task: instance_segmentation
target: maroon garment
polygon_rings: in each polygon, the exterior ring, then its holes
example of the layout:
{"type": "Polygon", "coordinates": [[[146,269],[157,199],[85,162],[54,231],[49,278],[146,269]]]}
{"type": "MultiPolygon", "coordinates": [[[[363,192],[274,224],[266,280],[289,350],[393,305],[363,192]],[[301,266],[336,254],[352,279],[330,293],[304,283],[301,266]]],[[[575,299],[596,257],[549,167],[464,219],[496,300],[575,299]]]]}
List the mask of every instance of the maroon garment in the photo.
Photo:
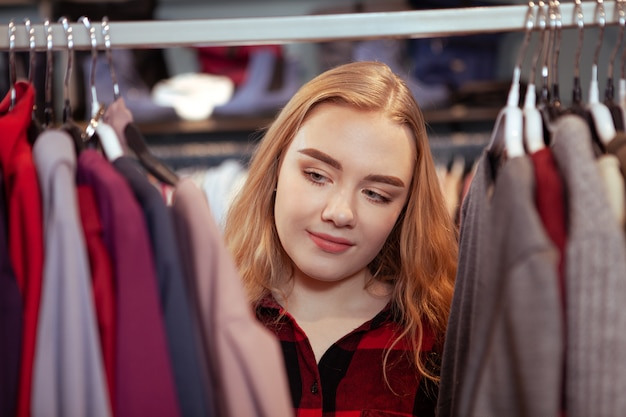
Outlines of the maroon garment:
{"type": "MultiPolygon", "coordinates": [[[[562,316],[564,322],[566,315],[566,283],[564,265],[564,258],[567,235],[567,212],[564,182],[554,157],[550,148],[544,148],[529,155],[533,166],[535,181],[535,196],[537,210],[547,235],[557,248],[559,253],[558,268],[559,289],[561,298],[562,316]]],[[[565,362],[563,368],[562,408],[560,416],[565,417],[565,362]]],[[[567,327],[563,325],[564,332],[567,327]]],[[[565,336],[563,340],[568,340],[565,336]]]]}
{"type": "MultiPolygon", "coordinates": [[[[385,349],[396,337],[399,327],[392,317],[391,309],[387,307],[372,319],[351,332],[331,346],[317,363],[306,335],[293,318],[271,297],[266,297],[257,310],[258,319],[277,335],[281,343],[296,417],[348,417],[371,416],[434,416],[437,397],[437,387],[421,376],[410,362],[410,344],[401,342],[391,351],[387,365],[387,378],[395,393],[391,391],[384,378],[382,364],[385,349]]],[[[421,351],[426,355],[433,355],[433,334],[425,332],[421,351]]]]}
{"type": "Polygon", "coordinates": [[[38,178],[32,155],[32,150],[27,138],[27,131],[31,123],[34,98],[34,88],[24,81],[15,84],[17,98],[15,107],[10,110],[10,94],[6,95],[0,104],[0,165],[5,182],[5,189],[7,205],[9,256],[23,299],[23,329],[17,414],[21,417],[30,417],[33,367],[41,292],[44,254],[42,205],[38,178]]]}
{"type": "Polygon", "coordinates": [[[550,148],[544,148],[530,155],[533,164],[535,179],[535,194],[537,210],[546,232],[550,239],[555,245],[561,254],[558,265],[559,279],[559,286],[563,303],[565,302],[565,291],[564,260],[563,256],[567,237],[567,212],[564,183],[550,148]]]}
{"type": "Polygon", "coordinates": [[[148,416],[153,417],[176,417],[181,415],[175,389],[156,285],[156,274],[150,248],[148,233],[142,212],[129,187],[123,178],[103,156],[92,150],[84,150],[79,156],[77,173],[78,185],[91,185],[95,193],[104,231],[103,237],[113,263],[117,305],[116,338],[115,395],[114,414],[118,417],[148,416]]]}
{"type": "Polygon", "coordinates": [[[100,343],[112,411],[115,403],[114,395],[115,391],[115,345],[116,337],[115,314],[116,302],[115,297],[113,267],[110,255],[104,243],[103,237],[104,231],[99,215],[96,199],[93,189],[87,185],[76,186],[82,227],[89,259],[90,273],[92,280],[92,290],[98,326],[100,343]]]}

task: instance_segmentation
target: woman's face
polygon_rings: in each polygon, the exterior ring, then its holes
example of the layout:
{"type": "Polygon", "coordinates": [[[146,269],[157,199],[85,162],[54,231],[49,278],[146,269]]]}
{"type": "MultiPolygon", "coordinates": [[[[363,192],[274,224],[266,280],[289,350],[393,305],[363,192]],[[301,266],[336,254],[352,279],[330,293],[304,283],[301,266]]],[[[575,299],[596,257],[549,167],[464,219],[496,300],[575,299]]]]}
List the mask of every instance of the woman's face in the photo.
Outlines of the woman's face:
{"type": "Polygon", "coordinates": [[[309,116],[286,151],[279,170],[275,204],[275,221],[279,238],[284,249],[294,264],[295,278],[331,282],[353,278],[366,279],[370,276],[366,268],[383,246],[406,202],[415,164],[416,152],[414,140],[408,128],[396,124],[375,112],[365,112],[343,105],[325,103],[318,106],[309,116]]]}

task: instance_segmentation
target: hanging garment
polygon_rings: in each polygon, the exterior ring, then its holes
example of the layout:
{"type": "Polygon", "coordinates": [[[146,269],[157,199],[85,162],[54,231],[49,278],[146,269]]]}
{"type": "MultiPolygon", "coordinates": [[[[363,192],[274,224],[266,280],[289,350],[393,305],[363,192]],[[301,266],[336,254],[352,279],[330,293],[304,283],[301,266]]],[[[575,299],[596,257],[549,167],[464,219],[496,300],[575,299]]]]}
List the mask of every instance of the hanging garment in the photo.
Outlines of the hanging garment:
{"type": "Polygon", "coordinates": [[[206,199],[201,190],[190,179],[182,179],[177,185],[173,198],[173,210],[176,232],[185,273],[198,309],[205,351],[207,358],[220,417],[273,417],[293,415],[284,365],[278,341],[255,317],[251,307],[247,304],[239,275],[232,259],[221,239],[221,233],[212,216],[206,199]]]}
{"type": "Polygon", "coordinates": [[[563,179],[550,148],[545,147],[529,155],[533,165],[535,184],[535,200],[537,211],[542,221],[542,225],[548,236],[558,250],[559,258],[558,266],[559,296],[564,307],[565,296],[564,259],[565,246],[567,238],[566,199],[563,179]]]}
{"type": "Polygon", "coordinates": [[[33,155],[39,176],[43,201],[45,248],[43,282],[33,374],[32,407],[33,416],[67,417],[100,416],[111,416],[111,411],[103,367],[102,356],[96,324],[86,248],[80,223],[75,186],[76,157],[72,140],[64,131],[46,130],[40,136],[33,147],[33,155]]]}
{"type": "Polygon", "coordinates": [[[15,416],[17,403],[22,338],[23,316],[23,307],[22,298],[13,269],[10,263],[7,236],[7,219],[5,193],[4,178],[0,174],[0,314],[0,416],[15,416]]]}
{"type": "Polygon", "coordinates": [[[156,268],[161,307],[163,314],[169,349],[182,416],[190,417],[214,415],[213,411],[209,413],[210,406],[207,396],[207,375],[203,374],[204,367],[201,358],[201,343],[197,329],[184,278],[171,215],[160,193],[148,180],[135,160],[125,156],[114,160],[113,165],[128,183],[143,211],[150,237],[151,247],[156,268]]]}
{"type": "Polygon", "coordinates": [[[563,341],[557,278],[558,253],[544,232],[534,204],[532,165],[527,156],[509,159],[498,170],[497,179],[493,182],[491,160],[484,152],[463,207],[459,260],[456,285],[444,348],[438,409],[438,416],[557,416],[560,404],[563,341]]]}
{"type": "MultiPolygon", "coordinates": [[[[550,148],[545,147],[529,155],[533,166],[535,182],[535,204],[544,229],[558,252],[557,275],[559,295],[560,316],[563,323],[563,340],[566,340],[566,308],[565,303],[566,297],[565,266],[565,247],[567,239],[566,199],[564,182],[550,148]]],[[[560,407],[564,412],[565,404],[565,352],[563,352],[562,359],[560,398],[560,407]]]]}
{"type": "Polygon", "coordinates": [[[619,159],[614,154],[604,154],[599,156],[596,160],[597,165],[602,178],[610,208],[619,226],[624,227],[626,215],[625,208],[626,199],[625,194],[625,182],[621,172],[619,159]]]}
{"type": "Polygon", "coordinates": [[[16,103],[14,108],[9,110],[11,102],[10,94],[6,95],[0,104],[0,131],[2,135],[0,142],[0,165],[6,186],[8,225],[8,236],[10,260],[22,295],[24,312],[22,351],[18,399],[18,417],[30,417],[30,410],[33,364],[42,281],[43,249],[42,205],[36,169],[32,159],[32,151],[27,139],[27,131],[31,121],[34,98],[34,91],[32,85],[22,81],[15,83],[16,95],[16,103]]]}
{"type": "Polygon", "coordinates": [[[99,211],[104,227],[104,240],[113,262],[114,268],[117,304],[117,333],[115,397],[114,414],[118,417],[152,416],[175,417],[180,414],[174,383],[156,285],[156,276],[144,217],[126,182],[104,157],[93,150],[84,150],[78,157],[78,183],[92,186],[96,195],[99,211]]]}
{"type": "Polygon", "coordinates": [[[116,404],[114,395],[115,389],[115,357],[116,335],[116,305],[113,268],[111,257],[104,243],[104,231],[98,210],[95,194],[92,187],[85,185],[76,186],[82,227],[88,255],[92,285],[92,290],[94,301],[101,348],[109,395],[111,404],[116,404]]]}
{"type": "Polygon", "coordinates": [[[622,305],[626,295],[626,251],[623,234],[611,212],[594,157],[589,126],[585,121],[575,116],[563,116],[555,122],[552,149],[566,185],[569,204],[568,211],[569,231],[566,251],[567,309],[567,359],[566,375],[567,389],[566,404],[568,417],[599,416],[621,416],[626,408],[626,397],[620,393],[626,392],[626,373],[620,364],[626,363],[626,312],[622,305]]]}
{"type": "Polygon", "coordinates": [[[608,144],[606,148],[607,152],[616,156],[620,162],[620,168],[623,176],[626,178],[626,132],[618,132],[613,140],[608,144]]]}

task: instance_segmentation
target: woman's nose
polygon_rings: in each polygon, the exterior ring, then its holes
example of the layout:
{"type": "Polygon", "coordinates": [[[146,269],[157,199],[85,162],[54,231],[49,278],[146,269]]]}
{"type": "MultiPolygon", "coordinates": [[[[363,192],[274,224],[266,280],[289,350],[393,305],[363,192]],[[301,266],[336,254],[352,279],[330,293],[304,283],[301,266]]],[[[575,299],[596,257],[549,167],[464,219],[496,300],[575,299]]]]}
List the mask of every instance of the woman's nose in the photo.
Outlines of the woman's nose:
{"type": "Polygon", "coordinates": [[[322,213],[322,219],[325,221],[331,221],[338,227],[342,227],[353,226],[356,218],[352,199],[349,194],[343,191],[339,191],[334,193],[329,197],[322,213]]]}

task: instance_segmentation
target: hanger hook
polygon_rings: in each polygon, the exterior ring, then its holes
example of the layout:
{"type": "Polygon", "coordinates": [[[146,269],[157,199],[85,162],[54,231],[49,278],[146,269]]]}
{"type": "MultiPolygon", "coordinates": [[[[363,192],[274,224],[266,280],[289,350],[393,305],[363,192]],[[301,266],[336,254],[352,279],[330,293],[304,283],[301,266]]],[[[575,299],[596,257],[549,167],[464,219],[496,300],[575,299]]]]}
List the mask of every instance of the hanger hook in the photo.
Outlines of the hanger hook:
{"type": "Polygon", "coordinates": [[[34,81],[34,72],[36,53],[35,28],[33,27],[29,18],[24,18],[24,25],[29,42],[29,55],[28,80],[31,85],[34,81]]]}
{"type": "MultiPolygon", "coordinates": [[[[598,39],[595,50],[594,55],[593,64],[596,69],[599,61],[599,56],[603,40],[605,25],[606,27],[606,14],[603,0],[597,0],[594,15],[594,20],[597,22],[600,29],[598,39]]],[[[596,80],[597,78],[597,74],[595,74],[596,80]]]]}
{"type": "Polygon", "coordinates": [[[554,34],[553,38],[551,55],[552,63],[550,73],[552,77],[552,92],[551,97],[552,103],[558,106],[560,103],[559,80],[559,61],[562,33],[562,17],[560,7],[560,1],[555,0],[550,3],[552,3],[551,18],[550,18],[552,30],[554,34]]]}
{"type": "Polygon", "coordinates": [[[547,24],[547,15],[544,2],[541,0],[538,2],[537,21],[536,25],[540,31],[540,38],[536,47],[534,53],[532,60],[531,69],[531,73],[529,79],[529,83],[535,84],[536,80],[536,73],[540,55],[541,55],[544,44],[545,37],[547,24]]]}
{"type": "Polygon", "coordinates": [[[535,17],[534,14],[535,4],[532,0],[528,2],[528,7],[525,18],[525,33],[521,48],[520,48],[514,70],[513,82],[519,84],[521,76],[521,68],[527,49],[529,45],[532,32],[534,25],[534,21],[535,17]]]}
{"type": "Polygon", "coordinates": [[[69,88],[69,84],[71,77],[72,68],[73,64],[74,46],[73,33],[72,28],[69,24],[67,17],[62,17],[58,20],[63,27],[67,41],[67,63],[64,81],[64,97],[63,122],[65,122],[71,118],[71,112],[69,88]]]}
{"type": "Polygon", "coordinates": [[[108,17],[104,16],[102,19],[101,29],[102,27],[102,34],[104,41],[106,57],[107,57],[110,73],[113,85],[114,95],[114,100],[117,100],[120,96],[120,90],[115,71],[112,53],[112,47],[110,35],[110,27],[108,17]]]}
{"type": "Polygon", "coordinates": [[[46,38],[46,65],[45,88],[44,122],[44,127],[50,126],[53,122],[52,90],[53,54],[53,31],[50,22],[47,18],[44,22],[44,27],[46,38]]]}
{"type": "Polygon", "coordinates": [[[11,110],[15,107],[17,98],[16,97],[17,94],[15,86],[16,82],[16,60],[15,55],[16,33],[16,27],[13,19],[12,18],[8,26],[9,40],[9,67],[10,89],[10,94],[11,100],[9,110],[11,110]]]}
{"type": "Polygon", "coordinates": [[[572,94],[572,99],[575,104],[580,104],[582,100],[582,89],[580,79],[580,62],[584,40],[584,16],[582,8],[582,0],[575,0],[575,5],[573,13],[573,19],[578,29],[579,35],[575,54],[573,87],[572,94]]]}
{"type": "MultiPolygon", "coordinates": [[[[620,31],[622,34],[620,37],[620,44],[623,42],[623,29],[626,24],[626,0],[620,0],[619,3],[621,6],[618,16],[618,21],[621,26],[620,31]],[[625,25],[622,24],[624,21],[625,25]]],[[[620,77],[622,79],[626,79],[626,48],[624,48],[621,58],[621,62],[620,77]]]]}
{"type": "Polygon", "coordinates": [[[80,20],[88,31],[90,37],[91,49],[91,62],[89,83],[91,92],[92,100],[92,112],[96,112],[98,107],[99,102],[97,96],[97,92],[95,82],[95,76],[96,68],[98,57],[98,49],[97,40],[96,36],[95,29],[91,24],[87,16],[83,16],[78,19],[80,20]]]}
{"type": "Polygon", "coordinates": [[[624,0],[617,0],[615,4],[614,15],[617,16],[617,21],[620,27],[618,39],[611,53],[608,66],[607,75],[607,83],[605,91],[605,99],[611,101],[614,99],[614,84],[613,80],[614,72],[614,64],[619,50],[623,42],[623,37],[626,25],[626,11],[624,8],[624,0]]]}
{"type": "MultiPolygon", "coordinates": [[[[553,1],[549,1],[547,5],[547,13],[545,19],[550,23],[546,23],[550,29],[546,35],[546,31],[542,32],[542,44],[541,71],[542,84],[541,89],[541,101],[544,103],[548,103],[550,98],[549,83],[550,70],[549,59],[553,43],[555,23],[556,18],[553,9],[553,1]]],[[[544,3],[544,7],[546,2],[539,2],[544,3]]]]}

